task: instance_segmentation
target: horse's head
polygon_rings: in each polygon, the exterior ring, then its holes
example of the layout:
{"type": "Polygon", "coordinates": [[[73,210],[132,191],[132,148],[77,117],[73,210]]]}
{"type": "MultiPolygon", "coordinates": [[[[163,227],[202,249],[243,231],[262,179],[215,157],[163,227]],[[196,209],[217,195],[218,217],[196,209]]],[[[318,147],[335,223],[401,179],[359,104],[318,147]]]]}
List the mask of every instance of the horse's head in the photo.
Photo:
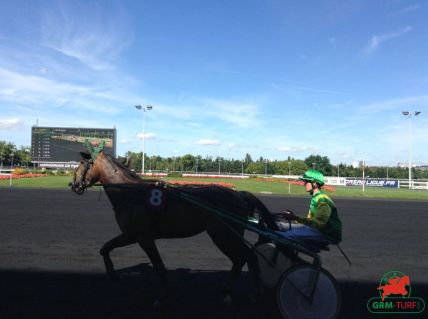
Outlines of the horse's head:
{"type": "Polygon", "coordinates": [[[89,153],[85,152],[80,152],[82,159],[79,166],[74,171],[73,181],[69,183],[70,189],[77,194],[82,195],[86,189],[94,184],[99,181],[99,175],[96,168],[96,162],[99,155],[102,151],[104,147],[104,141],[100,143],[100,145],[94,148],[87,139],[85,144],[89,151],[89,153]]]}

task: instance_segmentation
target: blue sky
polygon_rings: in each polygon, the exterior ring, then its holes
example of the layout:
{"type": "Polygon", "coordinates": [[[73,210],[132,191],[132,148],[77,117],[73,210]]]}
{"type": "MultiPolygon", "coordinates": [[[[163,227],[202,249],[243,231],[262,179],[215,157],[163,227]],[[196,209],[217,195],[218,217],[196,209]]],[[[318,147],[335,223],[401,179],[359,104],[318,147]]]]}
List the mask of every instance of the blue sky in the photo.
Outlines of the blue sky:
{"type": "Polygon", "coordinates": [[[122,155],[127,151],[142,151],[142,114],[133,105],[153,105],[153,110],[146,112],[146,151],[149,155],[176,156],[187,154],[241,159],[248,153],[254,158],[285,159],[290,156],[301,160],[312,154],[328,156],[333,164],[364,160],[370,165],[395,165],[408,160],[408,119],[401,114],[403,110],[423,112],[412,120],[412,162],[428,164],[428,3],[424,1],[401,0],[379,1],[291,1],[287,0],[233,1],[62,1],[0,1],[0,139],[27,146],[31,143],[30,128],[38,119],[39,126],[94,127],[116,127],[118,134],[117,154],[122,155]]]}

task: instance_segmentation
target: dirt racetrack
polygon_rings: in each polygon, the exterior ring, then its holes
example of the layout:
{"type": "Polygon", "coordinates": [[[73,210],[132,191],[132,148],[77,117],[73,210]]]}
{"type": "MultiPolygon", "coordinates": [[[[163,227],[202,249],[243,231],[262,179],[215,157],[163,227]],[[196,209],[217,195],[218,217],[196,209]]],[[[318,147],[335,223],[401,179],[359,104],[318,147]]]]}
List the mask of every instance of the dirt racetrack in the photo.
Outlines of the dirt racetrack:
{"type": "MultiPolygon", "coordinates": [[[[251,304],[245,297],[249,287],[249,276],[245,270],[236,287],[233,307],[224,307],[220,293],[221,282],[226,276],[231,264],[214,245],[205,233],[191,238],[158,241],[158,247],[164,259],[175,294],[167,307],[157,311],[151,307],[158,283],[145,255],[136,245],[115,250],[111,256],[122,277],[121,283],[112,282],[104,273],[104,267],[98,252],[103,243],[119,233],[112,210],[104,193],[98,201],[99,193],[94,191],[78,196],[67,190],[40,190],[4,189],[0,190],[0,319],[37,318],[43,319],[56,318],[175,318],[279,318],[276,308],[274,291],[268,291],[258,304],[251,304]]],[[[421,315],[393,315],[385,316],[370,313],[366,306],[368,299],[379,296],[377,288],[383,275],[395,269],[409,275],[411,282],[411,295],[428,301],[428,201],[335,199],[343,224],[343,241],[341,245],[353,263],[350,267],[335,246],[330,251],[322,253],[323,266],[333,274],[338,281],[342,294],[342,305],[340,318],[428,318],[427,308],[421,315]]],[[[270,196],[260,197],[273,212],[280,212],[286,207],[301,215],[306,213],[309,198],[301,198],[270,196]]]]}

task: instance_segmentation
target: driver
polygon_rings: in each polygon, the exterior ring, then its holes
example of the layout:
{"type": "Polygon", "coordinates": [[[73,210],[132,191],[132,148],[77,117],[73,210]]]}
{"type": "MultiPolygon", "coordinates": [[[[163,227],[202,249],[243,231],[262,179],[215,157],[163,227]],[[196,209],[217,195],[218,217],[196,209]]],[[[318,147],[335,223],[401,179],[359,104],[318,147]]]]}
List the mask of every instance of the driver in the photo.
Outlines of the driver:
{"type": "Polygon", "coordinates": [[[292,227],[283,233],[284,237],[294,239],[300,239],[306,241],[314,241],[320,243],[331,243],[338,244],[341,240],[341,222],[338,215],[336,207],[330,197],[325,194],[321,188],[325,183],[325,178],[322,173],[316,170],[308,170],[299,179],[303,181],[306,191],[312,196],[307,217],[300,217],[295,215],[292,211],[286,210],[283,215],[285,220],[298,222],[292,225],[292,227]]]}

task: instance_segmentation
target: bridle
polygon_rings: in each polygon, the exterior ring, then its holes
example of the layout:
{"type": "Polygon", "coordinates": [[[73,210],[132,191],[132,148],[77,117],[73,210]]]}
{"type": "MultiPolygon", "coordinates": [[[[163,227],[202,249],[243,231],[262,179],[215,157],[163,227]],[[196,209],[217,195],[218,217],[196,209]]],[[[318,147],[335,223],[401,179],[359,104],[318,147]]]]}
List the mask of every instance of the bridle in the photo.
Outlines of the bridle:
{"type": "Polygon", "coordinates": [[[73,182],[70,182],[69,185],[70,186],[72,191],[81,196],[84,192],[90,185],[85,183],[86,177],[86,176],[88,172],[92,166],[94,161],[91,159],[88,160],[84,160],[83,159],[82,164],[84,163],[84,167],[83,172],[80,176],[80,178],[77,182],[77,168],[74,172],[73,182]]]}
{"type": "MultiPolygon", "coordinates": [[[[102,185],[102,184],[91,182],[87,182],[87,175],[89,171],[93,166],[95,161],[98,157],[101,152],[99,152],[94,155],[93,153],[90,158],[89,155],[84,156],[79,167],[84,164],[81,174],[77,175],[78,168],[74,170],[73,181],[69,183],[69,185],[72,191],[79,195],[83,194],[87,188],[96,185],[102,185]]],[[[105,158],[110,165],[115,175],[117,173],[118,169],[111,156],[104,153],[105,158]]]]}

